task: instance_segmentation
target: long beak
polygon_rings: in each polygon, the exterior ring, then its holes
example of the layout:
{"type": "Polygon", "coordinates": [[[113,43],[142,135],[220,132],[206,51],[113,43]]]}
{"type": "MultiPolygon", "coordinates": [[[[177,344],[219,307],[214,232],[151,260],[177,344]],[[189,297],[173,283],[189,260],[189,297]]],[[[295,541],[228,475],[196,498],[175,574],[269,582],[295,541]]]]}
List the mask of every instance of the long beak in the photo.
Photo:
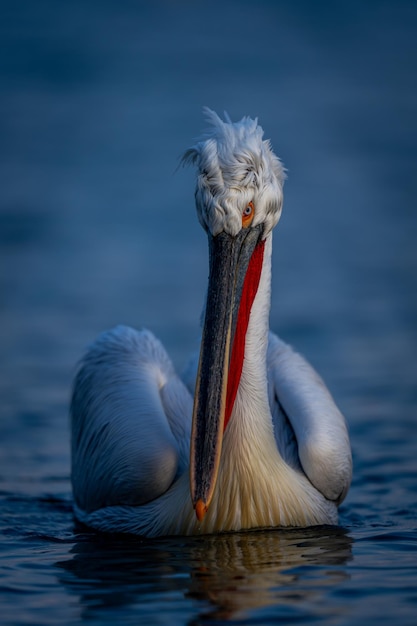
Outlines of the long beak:
{"type": "Polygon", "coordinates": [[[243,287],[250,260],[254,251],[262,236],[262,226],[252,228],[242,229],[238,235],[233,237],[224,232],[214,237],[209,235],[210,266],[205,319],[202,338],[194,402],[191,442],[190,475],[192,501],[197,517],[201,521],[207,512],[215,487],[219,466],[225,421],[226,403],[230,358],[235,333],[243,287]]]}

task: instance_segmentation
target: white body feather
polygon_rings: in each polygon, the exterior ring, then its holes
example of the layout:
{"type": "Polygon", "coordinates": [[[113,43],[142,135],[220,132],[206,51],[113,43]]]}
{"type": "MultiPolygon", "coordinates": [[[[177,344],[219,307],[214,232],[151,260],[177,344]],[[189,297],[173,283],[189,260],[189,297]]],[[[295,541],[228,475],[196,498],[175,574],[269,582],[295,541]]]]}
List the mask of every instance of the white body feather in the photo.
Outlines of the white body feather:
{"type": "Polygon", "coordinates": [[[150,332],[120,327],[102,335],[89,350],[80,369],[75,387],[72,409],[73,421],[73,482],[76,516],[80,521],[99,530],[136,533],[151,536],[174,534],[192,534],[275,526],[302,526],[337,523],[337,506],[346,494],[351,478],[351,455],[345,421],[318,375],[304,359],[267,329],[268,313],[271,241],[266,248],[261,284],[253,306],[247,337],[247,347],[241,381],[231,419],[225,434],[217,487],[207,515],[201,524],[196,519],[190,500],[188,469],[189,443],[193,397],[176,374],[164,348],[150,332]]]}

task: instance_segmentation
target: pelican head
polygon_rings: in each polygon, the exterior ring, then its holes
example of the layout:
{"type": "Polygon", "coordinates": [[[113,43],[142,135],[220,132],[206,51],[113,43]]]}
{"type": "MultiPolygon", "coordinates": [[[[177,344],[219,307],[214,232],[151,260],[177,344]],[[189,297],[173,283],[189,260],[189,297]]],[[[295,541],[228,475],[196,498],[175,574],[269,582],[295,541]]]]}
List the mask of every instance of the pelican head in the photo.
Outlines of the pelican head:
{"type": "Polygon", "coordinates": [[[280,161],[273,152],[269,141],[263,139],[263,130],[256,120],[246,117],[233,124],[226,113],[224,123],[213,110],[206,108],[205,113],[211,125],[197,143],[186,151],[183,157],[183,163],[191,163],[197,166],[197,183],[195,195],[198,217],[204,229],[214,237],[223,231],[234,237],[242,230],[242,218],[250,202],[256,207],[253,217],[252,227],[262,223],[264,239],[278,221],[281,214],[283,199],[284,169],[280,161]]]}
{"type": "Polygon", "coordinates": [[[268,141],[263,140],[263,131],[256,121],[246,117],[234,124],[226,114],[224,122],[213,111],[205,109],[210,127],[197,143],[185,152],[183,162],[197,166],[196,204],[199,220],[208,234],[210,259],[209,280],[198,372],[194,400],[190,468],[191,495],[197,518],[201,521],[207,511],[214,492],[219,466],[223,435],[231,415],[242,371],[245,346],[245,338],[253,302],[256,296],[262,270],[265,241],[280,218],[283,200],[284,169],[280,161],[273,152],[268,141]]]}

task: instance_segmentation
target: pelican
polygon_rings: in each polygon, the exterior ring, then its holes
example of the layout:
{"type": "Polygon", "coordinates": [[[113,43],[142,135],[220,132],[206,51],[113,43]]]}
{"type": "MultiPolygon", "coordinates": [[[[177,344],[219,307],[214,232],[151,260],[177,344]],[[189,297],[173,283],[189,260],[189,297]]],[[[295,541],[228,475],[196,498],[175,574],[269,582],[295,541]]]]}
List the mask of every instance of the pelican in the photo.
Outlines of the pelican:
{"type": "Polygon", "coordinates": [[[88,349],[81,362],[74,381],[71,404],[72,478],[75,518],[98,531],[131,533],[147,537],[206,534],[247,529],[337,524],[337,511],[350,486],[352,470],[351,450],[346,423],[321,378],[303,357],[269,330],[272,234],[282,212],[284,169],[257,121],[246,117],[234,124],[226,113],[224,121],[207,108],[209,130],[183,155],[182,163],[195,165],[197,172],[195,198],[199,221],[207,233],[209,246],[209,277],[199,358],[193,359],[183,380],[177,374],[163,346],[150,331],[120,326],[102,334],[88,349]]]}

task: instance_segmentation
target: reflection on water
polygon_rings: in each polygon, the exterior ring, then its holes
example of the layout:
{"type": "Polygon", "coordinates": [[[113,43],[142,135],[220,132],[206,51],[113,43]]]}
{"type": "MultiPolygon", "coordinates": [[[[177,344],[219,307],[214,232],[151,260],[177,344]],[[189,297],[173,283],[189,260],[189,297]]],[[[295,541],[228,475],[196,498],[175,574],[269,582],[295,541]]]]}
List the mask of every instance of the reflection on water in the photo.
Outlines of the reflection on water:
{"type": "Polygon", "coordinates": [[[122,607],[176,593],[198,601],[205,616],[222,620],[242,617],[249,612],[266,607],[285,607],[289,609],[295,604],[319,600],[330,588],[339,586],[349,576],[343,567],[351,558],[352,540],[342,528],[325,528],[303,530],[271,531],[217,535],[194,539],[149,541],[140,542],[136,539],[88,535],[72,547],[71,558],[56,564],[64,571],[59,580],[81,599],[83,617],[87,619],[104,609],[122,607]]]}

